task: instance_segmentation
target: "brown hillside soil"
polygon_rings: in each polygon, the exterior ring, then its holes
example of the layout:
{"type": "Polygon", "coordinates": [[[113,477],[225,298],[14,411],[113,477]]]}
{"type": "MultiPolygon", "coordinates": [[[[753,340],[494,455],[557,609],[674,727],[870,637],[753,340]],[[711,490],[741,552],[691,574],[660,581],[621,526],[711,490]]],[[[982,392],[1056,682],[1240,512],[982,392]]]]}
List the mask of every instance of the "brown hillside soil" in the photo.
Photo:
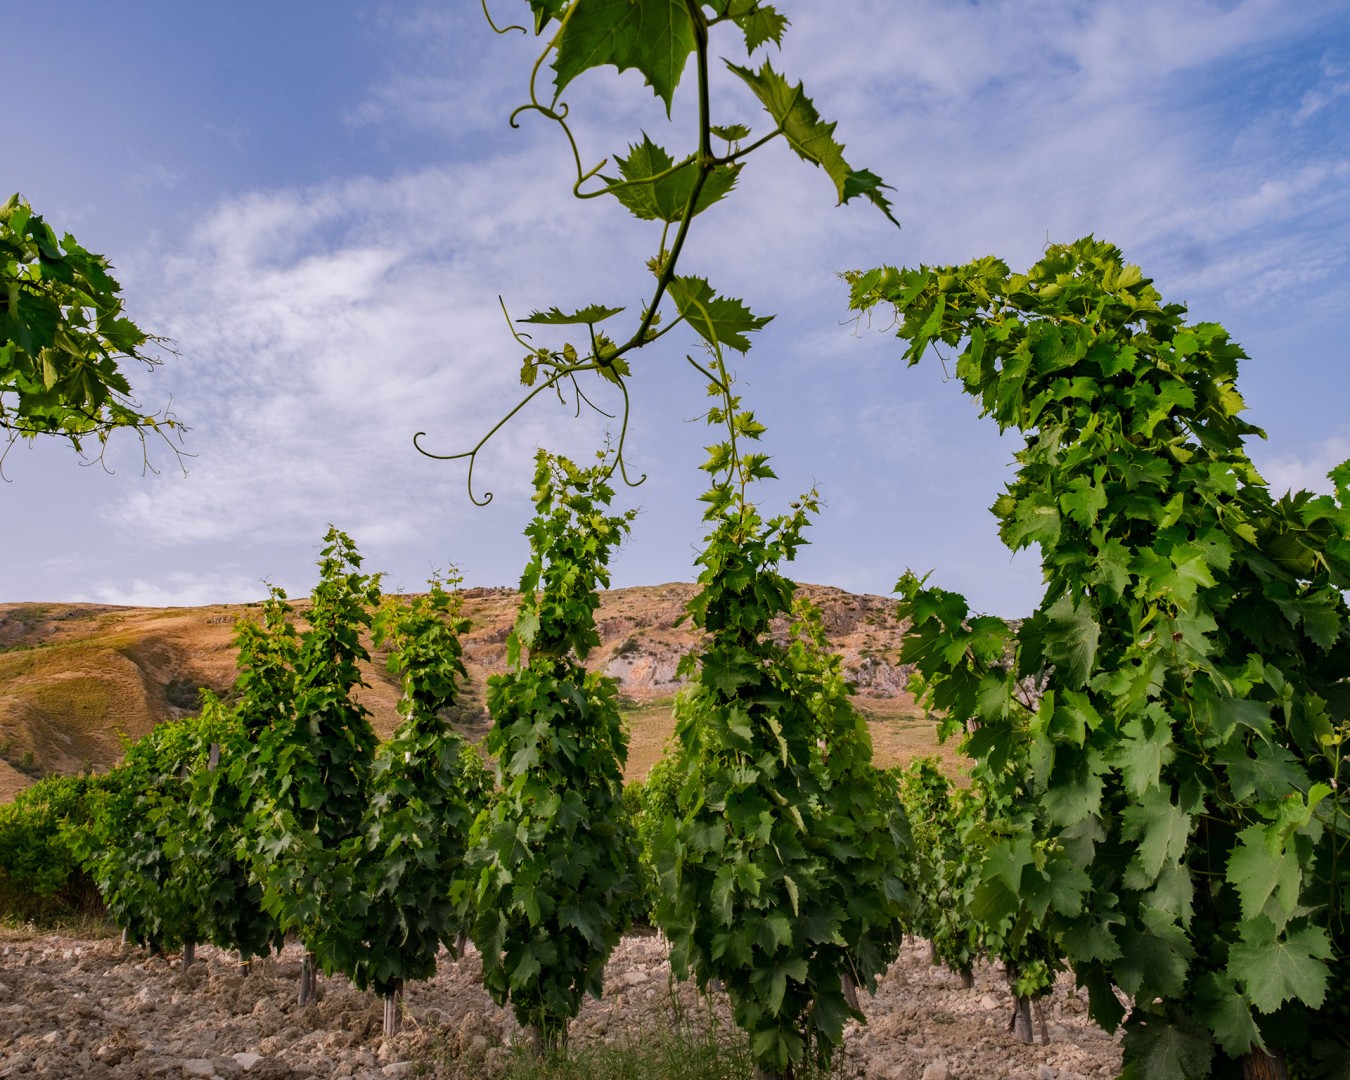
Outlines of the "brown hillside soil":
{"type": "MultiPolygon", "coordinates": [[[[121,759],[121,737],[139,737],[164,720],[196,712],[199,687],[227,695],[235,679],[234,624],[239,617],[259,617],[259,604],[164,609],[32,603],[0,605],[0,801],[8,801],[40,775],[106,770],[121,759]]],[[[589,659],[591,666],[618,679],[631,734],[629,776],[642,778],[661,754],[674,729],[670,706],[680,686],[675,674],[680,658],[698,645],[693,631],[679,620],[695,586],[674,583],[604,592],[596,619],[602,642],[589,659]]],[[[878,764],[893,764],[936,749],[932,725],[922,719],[904,688],[906,673],[896,667],[901,637],[893,600],[817,586],[801,587],[819,605],[832,646],[843,655],[846,674],[858,687],[857,705],[870,719],[878,764]]],[[[509,589],[466,589],[465,612],[474,623],[463,644],[470,676],[469,703],[454,720],[468,738],[481,738],[489,723],[481,708],[488,675],[506,669],[505,642],[516,615],[518,595],[509,589]]],[[[398,685],[384,670],[384,654],[364,669],[367,686],[358,693],[378,734],[388,736],[397,724],[398,685]]],[[[301,618],[308,602],[294,604],[301,618]]]]}
{"type": "MultiPolygon", "coordinates": [[[[319,1000],[303,1010],[294,1004],[301,952],[292,945],[279,957],[257,962],[245,977],[227,955],[205,947],[187,972],[110,939],[95,940],[0,931],[0,1077],[154,1078],[209,1077],[256,1080],[311,1077],[369,1080],[416,1075],[464,1080],[494,1077],[508,1058],[519,1031],[510,1013],[493,1005],[479,983],[482,968],[473,950],[457,963],[444,956],[436,978],[408,989],[404,1033],[386,1042],[381,1035],[382,1007],[373,994],[358,992],[341,978],[320,979],[319,1000]]],[[[938,1075],[954,1080],[1083,1080],[1117,1076],[1120,1046],[1087,1020],[1083,1000],[1064,981],[1044,1005],[1051,1043],[1026,1046],[1005,1032],[1011,1001],[1001,971],[980,969],[973,990],[962,990],[956,977],[927,963],[927,943],[911,942],[863,1006],[869,1024],[849,1026],[840,1076],[900,1080],[938,1075]]],[[[602,999],[588,999],[571,1032],[572,1044],[634,1040],[669,1030],[681,1015],[688,1024],[731,1026],[725,997],[701,998],[690,984],[672,985],[663,941],[651,933],[626,937],[609,962],[602,999]]]]}

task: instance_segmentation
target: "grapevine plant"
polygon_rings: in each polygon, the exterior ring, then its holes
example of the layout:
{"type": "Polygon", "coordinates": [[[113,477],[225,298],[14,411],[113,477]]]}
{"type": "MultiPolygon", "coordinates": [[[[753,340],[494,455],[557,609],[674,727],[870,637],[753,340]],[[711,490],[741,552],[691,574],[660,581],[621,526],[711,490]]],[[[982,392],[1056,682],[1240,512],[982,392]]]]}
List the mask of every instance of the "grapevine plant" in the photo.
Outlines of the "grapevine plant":
{"type": "Polygon", "coordinates": [[[987,902],[1010,911],[1026,899],[1045,908],[1099,1022],[1112,1029],[1125,1019],[1126,1076],[1176,1080],[1213,1075],[1280,1076],[1286,1059],[1304,1071],[1345,1069],[1350,1058],[1350,938],[1345,919],[1348,841],[1343,744],[1350,722],[1350,616],[1343,590],[1350,586],[1350,462],[1332,472],[1335,494],[1272,496],[1242,444],[1260,431],[1245,421],[1235,379],[1243,352],[1216,323],[1189,324],[1112,245],[1088,238],[1054,247],[1024,275],[991,258],[950,267],[881,268],[852,276],[854,308],[894,307],[911,366],[937,345],[960,350],[955,373],[985,415],[1025,436],[1016,477],[992,507],[1011,549],[1040,545],[1046,591],[1034,615],[1016,628],[988,616],[970,617],[965,600],[906,575],[899,586],[912,627],[902,659],[915,664],[929,705],[974,728],[965,749],[980,760],[1022,762],[1039,801],[1039,815],[1020,819],[991,851],[982,880],[987,902]],[[1128,1015],[1112,987],[1130,999],[1128,1015]]]}
{"type": "Polygon", "coordinates": [[[494,722],[486,743],[496,758],[501,787],[472,826],[470,859],[477,872],[471,891],[476,913],[471,935],[482,956],[485,986],[499,1004],[510,1003],[519,1022],[545,1047],[560,1047],[585,994],[600,995],[604,965],[624,929],[637,885],[637,858],[631,827],[622,809],[622,771],[628,751],[613,678],[587,672],[582,662],[600,641],[594,621],[599,589],[609,586],[609,555],[628,532],[635,511],[610,514],[609,463],[585,469],[540,451],[535,477],[535,516],[527,530],[532,554],[521,580],[522,605],[506,646],[513,671],[489,679],[488,707],[494,722]]]}
{"type": "MultiPolygon", "coordinates": [[[[529,0],[532,30],[548,40],[530,75],[529,100],[511,116],[535,115],[559,125],[576,167],[573,192],[579,199],[613,196],[634,216],[661,229],[649,268],[657,283],[628,330],[615,332],[622,306],[537,310],[519,322],[530,327],[578,328],[581,339],[543,346],[512,324],[512,334],[526,352],[520,373],[526,396],[466,453],[436,456],[467,458],[471,498],[474,461],[486,442],[537,395],[570,391],[587,404],[579,377],[596,374],[621,394],[622,418],[612,461],[605,467],[631,483],[625,461],[631,354],[685,325],[711,350],[715,372],[696,364],[721,402],[710,418],[730,431],[705,468],[712,476],[709,543],[691,619],[711,636],[699,667],[699,690],[681,706],[685,745],[677,858],[662,874],[678,884],[678,901],[659,899],[657,912],[677,942],[676,957],[705,984],[715,977],[728,987],[762,1068],[780,1076],[808,1056],[827,1057],[840,1038],[854,981],[868,986],[896,948],[900,887],[889,862],[901,840],[896,795],[870,766],[865,730],[849,704],[837,661],[824,657],[812,629],[789,648],[772,645],[769,623],[791,611],[792,586],[775,568],[797,548],[814,495],[785,517],[765,523],[745,497],[744,483],[769,473],[764,455],[738,451],[763,430],[732,396],[724,350],[748,351],[751,334],[770,322],[699,276],[678,271],[695,219],[730,194],[749,155],[782,137],[797,156],[824,169],[841,203],[862,196],[893,220],[881,178],[847,163],[842,147],[803,89],[754,55],[781,41],[789,23],[775,6],[752,0],[529,0]],[[691,57],[697,100],[695,137],[687,154],[672,154],[646,134],[624,153],[588,168],[559,95],[584,71],[603,66],[637,70],[668,110],[691,57]],[[723,51],[744,49],[745,64],[727,61],[727,69],[769,113],[767,131],[717,121],[710,86],[711,39],[729,30],[723,51]],[[695,800],[697,775],[715,788],[708,800],[695,800]],[[857,888],[846,895],[839,874],[857,870],[857,888]],[[540,84],[546,64],[554,72],[551,95],[540,84]]],[[[502,756],[504,792],[490,813],[496,822],[488,850],[498,869],[479,880],[479,930],[494,995],[511,996],[524,1020],[553,1038],[574,1006],[570,981],[550,999],[534,985],[543,948],[562,970],[584,969],[583,985],[598,985],[595,948],[612,928],[580,928],[587,946],[574,958],[557,943],[536,945],[526,932],[548,917],[524,907],[516,952],[505,949],[505,914],[533,902],[532,880],[516,881],[513,864],[534,865],[534,848],[510,828],[531,810],[512,786],[567,791],[572,785],[570,755],[525,756],[545,734],[553,747],[551,699],[524,697],[512,682],[496,689],[494,745],[502,756]]],[[[595,552],[560,550],[556,555],[580,560],[571,572],[586,581],[595,552]]],[[[517,636],[535,633],[528,601],[517,636]]],[[[553,562],[555,577],[565,577],[566,563],[553,562]]],[[[531,538],[544,540],[538,517],[531,538]]]]}
{"type": "Polygon", "coordinates": [[[814,491],[793,504],[791,512],[765,521],[747,495],[748,484],[773,475],[765,455],[750,448],[764,430],[734,393],[717,349],[708,393],[718,399],[707,419],[728,432],[702,467],[713,479],[705,498],[710,532],[700,557],[700,590],[689,604],[688,618],[705,636],[701,650],[682,661],[681,673],[695,679],[676,707],[682,781],[676,810],[659,840],[661,883],[655,915],[672,942],[672,965],[681,979],[693,973],[702,988],[716,978],[729,994],[737,1024],[750,1035],[750,1051],[762,1076],[785,1077],[806,1061],[827,1064],[849,1018],[863,1019],[852,993],[855,984],[869,988],[898,952],[906,894],[898,873],[907,837],[894,783],[871,765],[871,736],[849,699],[838,656],[826,655],[818,613],[793,601],[795,585],[777,570],[799,547],[817,500],[814,491]],[[774,639],[774,620],[792,619],[791,643],[774,639]]]}
{"type": "Polygon", "coordinates": [[[428,594],[386,604],[376,619],[375,642],[392,645],[387,669],[401,677],[404,691],[397,708],[404,719],[390,740],[378,747],[369,782],[369,804],[359,832],[346,843],[331,882],[342,916],[321,940],[318,959],[325,968],[344,971],[360,989],[371,987],[386,998],[386,1035],[394,1035],[398,1019],[396,1005],[405,981],[432,977],[442,944],[456,954],[460,936],[468,930],[469,914],[462,900],[451,899],[455,882],[462,874],[470,824],[485,803],[492,779],[476,753],[443,719],[442,711],[456,704],[465,675],[460,638],[470,623],[460,615],[461,598],[433,577],[428,594]]]}
{"type": "MultiPolygon", "coordinates": [[[[252,802],[242,839],[254,875],[262,886],[264,908],[276,918],[283,932],[295,932],[312,956],[322,941],[341,934],[341,906],[333,888],[343,846],[359,833],[365,813],[368,779],[377,740],[363,708],[351,695],[362,681],[358,663],[370,657],[360,635],[370,627],[379,598],[379,577],[360,573],[361,558],[350,538],[336,529],[329,529],[320,557],[320,578],[312,594],[307,629],[298,636],[293,671],[294,702],[276,701],[270,725],[260,731],[250,766],[252,802]]],[[[299,994],[302,1004],[309,999],[311,968],[308,954],[299,994]]]]}
{"type": "Polygon", "coordinates": [[[181,833],[189,802],[185,779],[196,765],[202,748],[189,720],[162,723],[141,739],[126,744],[124,762],[111,772],[105,795],[87,835],[80,839],[82,861],[96,884],[112,919],[131,941],[145,946],[154,954],[193,945],[205,937],[201,916],[202,869],[199,864],[176,856],[171,840],[181,833]]]}
{"type": "MultiPolygon", "coordinates": [[[[205,939],[221,949],[236,951],[242,964],[280,948],[282,937],[277,921],[262,907],[262,890],[239,851],[248,806],[237,780],[236,763],[247,761],[252,747],[243,717],[251,715],[255,704],[247,694],[232,708],[207,691],[202,692],[201,713],[192,726],[197,744],[193,768],[188,777],[188,800],[183,825],[166,844],[171,857],[185,859],[202,868],[202,889],[198,900],[205,939]]],[[[248,685],[256,673],[257,656],[249,651],[254,639],[247,630],[236,634],[242,672],[238,685],[248,685]]]]}
{"type": "Polygon", "coordinates": [[[907,853],[903,874],[913,893],[914,909],[910,924],[912,931],[930,942],[934,959],[961,976],[964,986],[973,986],[973,965],[983,957],[983,937],[970,909],[978,862],[978,848],[969,841],[976,814],[976,800],[969,790],[954,785],[942,771],[940,758],[924,757],[911,760],[900,775],[901,800],[912,829],[913,844],[907,853]]]}

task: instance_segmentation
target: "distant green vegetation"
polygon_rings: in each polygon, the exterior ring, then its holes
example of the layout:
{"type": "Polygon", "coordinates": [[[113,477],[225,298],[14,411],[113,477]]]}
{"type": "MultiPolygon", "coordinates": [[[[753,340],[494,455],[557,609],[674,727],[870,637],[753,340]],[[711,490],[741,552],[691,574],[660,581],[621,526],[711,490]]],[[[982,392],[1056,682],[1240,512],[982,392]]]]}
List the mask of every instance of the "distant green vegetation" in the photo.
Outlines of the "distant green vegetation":
{"type": "Polygon", "coordinates": [[[18,795],[13,803],[0,806],[0,922],[33,922],[47,924],[102,915],[105,907],[92,880],[80,865],[74,842],[76,835],[89,827],[113,782],[108,776],[48,777],[18,795]]]}

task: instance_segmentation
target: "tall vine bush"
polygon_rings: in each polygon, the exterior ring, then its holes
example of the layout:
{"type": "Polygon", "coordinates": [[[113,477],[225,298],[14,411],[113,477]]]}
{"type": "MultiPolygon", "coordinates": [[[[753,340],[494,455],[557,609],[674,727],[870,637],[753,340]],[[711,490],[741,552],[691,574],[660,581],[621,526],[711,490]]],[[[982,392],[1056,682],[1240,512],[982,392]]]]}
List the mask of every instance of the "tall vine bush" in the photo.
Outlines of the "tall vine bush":
{"type": "Polygon", "coordinates": [[[464,875],[469,829],[491,792],[491,776],[477,754],[446,722],[442,712],[456,704],[465,675],[460,638],[470,623],[460,615],[461,597],[434,578],[427,595],[389,600],[376,618],[375,642],[390,645],[388,670],[402,678],[403,693],[397,706],[403,719],[391,738],[377,749],[369,783],[369,803],[359,832],[349,841],[333,873],[343,915],[334,932],[322,940],[318,958],[324,967],[344,971],[360,989],[371,987],[386,998],[401,992],[404,982],[432,977],[442,945],[456,955],[459,937],[467,932],[471,916],[457,883],[464,875]]]}
{"type": "Polygon", "coordinates": [[[933,956],[969,984],[975,963],[984,958],[984,944],[980,926],[970,910],[979,861],[979,848],[971,842],[970,832],[977,815],[977,801],[970,791],[953,784],[943,771],[938,757],[921,757],[908,762],[900,776],[901,800],[911,827],[913,844],[906,854],[904,876],[913,893],[914,911],[909,925],[913,932],[931,943],[933,956]]]}
{"type": "MultiPolygon", "coordinates": [[[[245,623],[235,632],[241,673],[236,685],[243,693],[236,705],[229,707],[208,691],[203,691],[200,714],[193,728],[196,741],[195,764],[187,779],[188,799],[181,828],[168,838],[168,853],[200,866],[203,878],[200,916],[205,939],[219,948],[235,951],[243,964],[280,948],[282,937],[277,920],[262,906],[262,890],[240,848],[247,849],[245,823],[249,801],[239,780],[254,748],[245,719],[258,705],[254,698],[258,660],[254,624],[245,623]]],[[[278,601],[269,601],[269,613],[278,601]]]]}
{"type": "MultiPolygon", "coordinates": [[[[276,918],[282,931],[296,933],[310,954],[316,953],[325,939],[341,934],[341,907],[333,888],[344,845],[359,833],[366,807],[368,779],[377,740],[364,709],[352,696],[361,679],[359,662],[370,658],[361,634],[369,631],[380,596],[378,576],[361,573],[361,558],[349,536],[330,527],[319,560],[320,573],[306,617],[308,625],[293,646],[286,631],[260,643],[263,668],[249,677],[261,679],[259,709],[268,726],[258,730],[256,747],[244,769],[249,775],[250,810],[241,836],[253,874],[263,888],[263,907],[276,918]],[[270,667],[294,658],[291,675],[270,667]],[[283,697],[287,686],[293,688],[293,703],[283,697]]],[[[308,1000],[308,963],[302,977],[301,1000],[308,1000]]]]}
{"type": "Polygon", "coordinates": [[[605,963],[624,929],[637,887],[637,858],[630,825],[622,805],[622,772],[628,749],[613,678],[587,672],[582,662],[600,641],[594,622],[599,589],[609,586],[608,559],[628,531],[635,512],[611,514],[607,463],[586,469],[540,451],[535,476],[535,516],[526,531],[533,552],[521,580],[522,605],[507,644],[512,671],[489,679],[488,707],[494,721],[486,745],[496,757],[501,788],[473,824],[470,859],[477,872],[471,893],[476,910],[471,936],[482,955],[484,984],[498,1004],[510,1004],[519,1022],[548,1047],[561,1045],[586,993],[599,997],[605,963]]]}
{"type": "Polygon", "coordinates": [[[1350,1064],[1350,939],[1346,927],[1347,843],[1345,737],[1350,727],[1350,616],[1343,590],[1350,586],[1350,462],[1331,472],[1335,495],[1272,494],[1245,452],[1244,440],[1262,434],[1245,420],[1236,381],[1243,352],[1216,323],[1192,323],[1110,244],[1090,238],[1053,247],[1024,275],[989,257],[962,266],[877,269],[853,276],[852,306],[894,308],[911,365],[937,344],[959,350],[956,377],[1000,428],[1023,433],[1017,475],[993,506],[1004,542],[1013,550],[1039,545],[1047,587],[1034,615],[1015,629],[989,617],[968,618],[965,601],[907,576],[900,584],[913,629],[903,657],[916,664],[930,705],[979,726],[967,745],[980,758],[1024,756],[1040,805],[1040,824],[1023,822],[995,847],[999,871],[984,874],[991,897],[1046,896],[1060,941],[1090,994],[1091,1014],[1110,1029],[1125,1019],[1126,1076],[1178,1080],[1212,1075],[1283,1076],[1286,1065],[1330,1075],[1350,1064]],[[1021,699],[1027,681],[1044,689],[1038,700],[1021,699]]]}
{"type": "Polygon", "coordinates": [[[898,872],[907,837],[893,781],[871,765],[870,735],[851,703],[838,658],[826,655],[818,616],[808,605],[793,607],[794,584],[777,570],[800,547],[816,493],[801,498],[788,514],[765,520],[746,495],[749,483],[772,476],[766,456],[750,449],[764,429],[733,393],[718,351],[708,393],[718,399],[707,419],[728,432],[703,466],[713,482],[705,497],[710,532],[700,557],[699,591],[688,606],[689,621],[705,636],[701,650],[682,661],[681,672],[694,680],[676,706],[682,780],[675,812],[655,846],[662,858],[656,917],[672,942],[672,964],[681,978],[693,974],[702,988],[717,978],[730,996],[736,1022],[748,1035],[756,1067],[767,1076],[789,1076],[804,1061],[828,1063],[849,1017],[863,1018],[848,998],[854,983],[870,988],[898,951],[907,896],[898,872]],[[795,636],[786,646],[774,639],[774,620],[792,618],[795,636]]]}

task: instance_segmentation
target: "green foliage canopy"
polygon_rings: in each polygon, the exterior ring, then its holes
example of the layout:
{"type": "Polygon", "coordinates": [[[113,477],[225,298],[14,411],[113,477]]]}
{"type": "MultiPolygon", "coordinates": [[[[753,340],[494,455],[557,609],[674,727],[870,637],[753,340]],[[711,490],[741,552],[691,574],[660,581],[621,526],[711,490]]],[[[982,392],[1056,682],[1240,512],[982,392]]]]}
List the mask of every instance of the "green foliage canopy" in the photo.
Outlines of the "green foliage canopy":
{"type": "Polygon", "coordinates": [[[1052,247],[1025,275],[992,258],[950,267],[882,268],[851,276],[855,308],[894,307],[910,365],[938,345],[960,350],[955,373],[986,416],[1024,436],[1016,477],[992,507],[1010,549],[1039,545],[1047,588],[1038,610],[1015,630],[997,618],[970,617],[964,599],[906,576],[899,585],[913,629],[901,659],[915,663],[928,703],[973,732],[966,750],[983,761],[1024,764],[1043,813],[1000,841],[1006,904],[1043,896],[1097,1020],[1112,1028],[1123,1018],[1112,984],[1132,998],[1125,1045],[1129,1073],[1172,1080],[1207,1075],[1211,1063],[1259,1049],[1348,1060],[1346,999],[1327,994],[1346,980],[1347,776],[1341,749],[1350,726],[1350,462],[1332,472],[1336,495],[1272,497],[1242,445],[1260,432],[1244,420],[1236,379],[1243,352],[1216,323],[1189,324],[1113,246],[1090,238],[1052,247]]]}
{"type": "Polygon", "coordinates": [[[120,428],[132,429],[144,441],[147,433],[158,433],[179,453],[174,438],[182,426],[172,414],[146,414],[136,401],[120,364],[133,359],[151,368],[161,362],[146,346],[157,342],[124,315],[120,288],[105,257],[85,250],[68,232],[59,242],[53,229],[17,193],[0,206],[0,429],[13,441],[48,436],[68,439],[77,452],[83,451],[84,441],[92,436],[102,449],[111,433],[120,428]]]}

